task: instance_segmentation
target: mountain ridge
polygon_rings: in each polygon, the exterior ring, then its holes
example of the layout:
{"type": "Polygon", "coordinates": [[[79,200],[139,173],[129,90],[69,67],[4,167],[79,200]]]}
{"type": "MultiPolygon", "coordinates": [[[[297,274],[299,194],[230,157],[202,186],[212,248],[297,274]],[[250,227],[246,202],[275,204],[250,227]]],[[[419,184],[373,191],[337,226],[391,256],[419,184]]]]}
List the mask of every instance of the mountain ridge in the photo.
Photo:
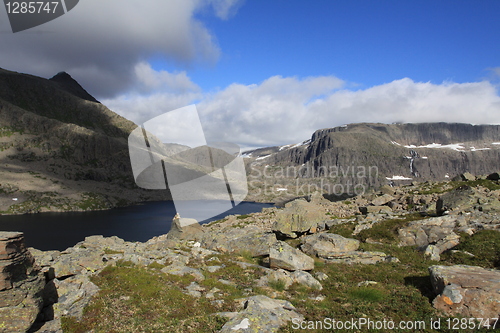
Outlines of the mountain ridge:
{"type": "Polygon", "coordinates": [[[113,112],[100,103],[92,101],[89,94],[86,99],[80,97],[85,91],[79,84],[61,73],[58,78],[66,79],[67,87],[61,87],[61,83],[26,74],[22,74],[0,69],[0,162],[2,166],[0,170],[0,214],[17,214],[50,211],[61,211],[105,209],[150,200],[163,200],[170,199],[168,191],[150,191],[141,189],[136,186],[131,169],[127,139],[130,132],[138,126],[113,112]],[[72,93],[67,91],[68,86],[74,88],[72,93]]]}

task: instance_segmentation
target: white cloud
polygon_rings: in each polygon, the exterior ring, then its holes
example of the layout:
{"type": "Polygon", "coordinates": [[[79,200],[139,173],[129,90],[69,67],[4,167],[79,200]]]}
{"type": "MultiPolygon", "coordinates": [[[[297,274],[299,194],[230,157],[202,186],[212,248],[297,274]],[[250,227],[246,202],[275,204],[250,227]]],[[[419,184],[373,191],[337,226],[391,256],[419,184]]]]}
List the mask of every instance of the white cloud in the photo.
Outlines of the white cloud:
{"type": "MultiPolygon", "coordinates": [[[[99,93],[99,97],[111,96],[129,89],[133,78],[135,65],[153,56],[160,56],[173,63],[182,64],[202,62],[214,63],[218,58],[220,51],[214,37],[202,23],[194,17],[202,9],[212,8],[218,17],[226,18],[240,6],[242,1],[224,0],[171,0],[167,1],[149,0],[86,0],[79,2],[75,8],[62,17],[35,28],[14,34],[10,33],[2,33],[2,45],[9,45],[0,49],[0,62],[3,68],[24,72],[45,77],[50,77],[60,71],[67,71],[91,93],[99,93]]],[[[0,11],[0,31],[11,31],[5,11],[0,11]]]]}
{"type": "Polygon", "coordinates": [[[308,139],[315,130],[358,122],[379,122],[383,123],[404,122],[459,122],[479,124],[488,124],[500,123],[498,116],[500,112],[500,98],[494,85],[487,81],[464,83],[445,82],[441,84],[416,82],[407,78],[361,90],[348,90],[343,81],[333,76],[303,78],[274,76],[258,84],[247,85],[233,84],[220,91],[213,93],[202,93],[197,86],[183,73],[154,72],[147,64],[141,64],[137,71],[145,85],[151,87],[163,87],[153,91],[147,96],[138,94],[125,96],[103,102],[113,110],[136,122],[144,121],[165,112],[188,105],[198,100],[197,108],[200,113],[207,140],[233,142],[245,147],[281,145],[295,143],[308,139]],[[166,85],[169,91],[164,91],[166,85]]]}
{"type": "Polygon", "coordinates": [[[199,87],[189,79],[185,71],[175,73],[171,73],[165,70],[155,71],[147,62],[141,62],[136,65],[134,69],[137,80],[136,88],[138,86],[144,90],[169,91],[182,93],[190,91],[200,91],[199,87]]]}
{"type": "Polygon", "coordinates": [[[272,77],[259,85],[231,85],[224,90],[206,98],[198,106],[207,128],[208,135],[217,137],[221,140],[236,142],[247,146],[256,145],[267,146],[293,143],[308,139],[315,130],[356,122],[379,122],[383,123],[404,122],[460,122],[480,124],[485,123],[499,123],[500,99],[495,88],[490,82],[458,83],[447,82],[440,84],[414,82],[407,78],[376,86],[363,90],[334,90],[340,86],[342,81],[334,77],[309,78],[304,79],[272,77]]]}

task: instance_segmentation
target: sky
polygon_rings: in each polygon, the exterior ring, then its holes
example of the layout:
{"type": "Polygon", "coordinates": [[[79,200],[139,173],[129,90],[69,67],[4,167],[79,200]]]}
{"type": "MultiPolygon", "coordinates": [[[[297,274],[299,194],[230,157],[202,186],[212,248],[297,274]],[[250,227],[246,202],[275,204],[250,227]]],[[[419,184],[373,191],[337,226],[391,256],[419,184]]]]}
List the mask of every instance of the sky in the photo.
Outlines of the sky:
{"type": "Polygon", "coordinates": [[[61,71],[66,71],[90,93],[115,112],[139,124],[169,111],[192,104],[196,105],[208,140],[233,142],[244,148],[291,144],[309,139],[315,130],[359,122],[462,122],[478,124],[500,124],[500,19],[500,1],[428,0],[413,1],[371,0],[185,0],[81,0],[75,8],[61,17],[45,24],[22,32],[12,33],[4,8],[0,8],[0,67],[49,78],[61,71]]]}

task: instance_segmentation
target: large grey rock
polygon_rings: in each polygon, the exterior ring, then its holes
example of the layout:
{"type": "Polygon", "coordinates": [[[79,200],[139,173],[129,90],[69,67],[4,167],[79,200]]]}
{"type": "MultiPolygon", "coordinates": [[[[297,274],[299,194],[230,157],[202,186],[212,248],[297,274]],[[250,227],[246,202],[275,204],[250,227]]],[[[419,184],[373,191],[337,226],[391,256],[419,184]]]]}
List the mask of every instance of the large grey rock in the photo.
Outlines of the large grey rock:
{"type": "Polygon", "coordinates": [[[277,241],[275,233],[269,232],[264,232],[259,228],[251,225],[243,228],[236,227],[222,230],[223,231],[213,231],[205,233],[201,240],[201,246],[217,251],[226,252],[237,252],[248,251],[253,257],[269,255],[269,248],[277,241]]]}
{"type": "Polygon", "coordinates": [[[442,311],[448,316],[459,316],[465,318],[497,318],[500,313],[500,271],[491,269],[486,269],[476,266],[457,265],[453,266],[431,266],[429,270],[431,277],[431,282],[437,296],[432,303],[434,307],[442,311]]]}
{"type": "Polygon", "coordinates": [[[317,231],[318,224],[322,222],[326,219],[324,210],[319,205],[300,199],[298,199],[286,204],[284,209],[280,210],[276,215],[276,221],[273,223],[272,230],[291,238],[296,238],[298,233],[304,233],[309,232],[313,233],[317,231]]]}
{"type": "Polygon", "coordinates": [[[39,268],[34,263],[34,259],[25,246],[23,233],[17,232],[0,232],[0,332],[25,332],[33,325],[43,306],[43,292],[45,285],[45,279],[39,268]]]}
{"type": "Polygon", "coordinates": [[[476,180],[476,177],[470,173],[469,172],[465,172],[465,173],[460,174],[456,176],[451,180],[455,181],[472,181],[476,180]]]}
{"type": "Polygon", "coordinates": [[[364,207],[359,207],[360,212],[366,215],[369,214],[390,214],[392,213],[392,209],[388,206],[366,206],[364,207]]]}
{"type": "Polygon", "coordinates": [[[394,197],[388,194],[384,194],[380,196],[375,198],[371,203],[374,206],[383,206],[396,199],[394,197]]]}
{"type": "Polygon", "coordinates": [[[284,289],[288,289],[293,283],[301,284],[315,289],[322,290],[322,286],[320,282],[313,276],[309,273],[305,271],[295,271],[289,272],[285,270],[281,269],[275,270],[268,270],[266,275],[262,276],[257,282],[257,286],[270,286],[270,282],[275,281],[280,281],[284,284],[284,289]]]}
{"type": "Polygon", "coordinates": [[[336,253],[332,252],[328,256],[324,258],[329,262],[334,263],[357,264],[375,264],[381,262],[398,262],[400,261],[396,258],[388,255],[382,252],[374,251],[351,251],[347,252],[340,252],[336,253]]]}
{"type": "MultiPolygon", "coordinates": [[[[418,220],[410,223],[407,227],[401,228],[398,230],[398,234],[400,241],[400,246],[415,246],[423,248],[432,243],[436,243],[445,239],[447,236],[452,235],[454,229],[456,225],[457,217],[448,214],[447,216],[435,217],[422,220],[418,220]]],[[[445,242],[441,245],[443,249],[449,245],[444,245],[445,242]]]]}
{"type": "Polygon", "coordinates": [[[78,320],[81,320],[84,308],[90,301],[93,295],[94,295],[100,290],[95,284],[90,281],[87,275],[80,274],[61,280],[55,279],[54,283],[57,290],[58,298],[57,303],[53,304],[54,312],[54,316],[57,320],[65,316],[71,316],[78,320]]]}
{"type": "Polygon", "coordinates": [[[359,248],[359,241],[354,239],[350,239],[336,234],[328,233],[321,233],[306,236],[302,238],[301,250],[309,255],[316,256],[324,258],[329,256],[331,252],[332,253],[354,251],[359,248]]]}
{"type": "Polygon", "coordinates": [[[309,273],[305,271],[295,271],[290,273],[290,276],[293,278],[294,282],[305,285],[314,289],[320,290],[324,289],[323,288],[320,282],[309,273]]]}
{"type": "Polygon", "coordinates": [[[270,268],[281,268],[292,271],[299,270],[312,270],[314,267],[314,259],[308,256],[299,250],[292,247],[286,243],[279,240],[274,246],[270,248],[269,258],[270,260],[270,268]]]}
{"type": "Polygon", "coordinates": [[[249,333],[264,333],[277,332],[283,326],[294,319],[298,321],[303,321],[304,317],[296,311],[294,306],[289,302],[285,300],[272,299],[266,296],[259,295],[250,297],[244,302],[244,309],[238,313],[223,326],[219,333],[232,333],[236,332],[249,333]]]}
{"type": "Polygon", "coordinates": [[[474,209],[478,202],[478,198],[477,194],[475,190],[469,186],[461,186],[441,196],[438,200],[436,204],[436,209],[438,214],[441,214],[447,211],[469,211],[474,209]]]}

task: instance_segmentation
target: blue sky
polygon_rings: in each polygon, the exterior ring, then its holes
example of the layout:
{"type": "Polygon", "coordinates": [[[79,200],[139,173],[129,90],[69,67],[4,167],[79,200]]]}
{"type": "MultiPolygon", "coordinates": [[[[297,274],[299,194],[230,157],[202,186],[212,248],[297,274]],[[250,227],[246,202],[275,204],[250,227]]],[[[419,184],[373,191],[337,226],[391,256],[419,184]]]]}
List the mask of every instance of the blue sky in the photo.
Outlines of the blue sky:
{"type": "Polygon", "coordinates": [[[498,90],[500,74],[500,1],[457,1],[320,0],[308,2],[295,0],[108,0],[84,0],[66,15],[34,29],[14,34],[10,33],[6,15],[0,9],[0,39],[5,47],[0,48],[0,67],[50,78],[59,71],[66,71],[112,110],[139,124],[165,112],[196,103],[207,136],[214,140],[230,141],[248,147],[288,144],[307,140],[316,129],[358,122],[434,122],[499,123],[500,101],[498,90]]]}
{"type": "MultiPolygon", "coordinates": [[[[183,67],[194,81],[205,90],[223,87],[235,82],[246,84],[259,83],[274,75],[303,77],[325,75],[333,75],[363,88],[407,77],[415,81],[439,83],[444,81],[463,82],[477,81],[488,75],[488,68],[499,66],[500,46],[500,1],[316,1],[312,2],[276,0],[247,0],[234,16],[227,20],[221,20],[208,13],[197,14],[217,39],[222,54],[215,64],[192,64],[183,67]]],[[[178,70],[179,66],[167,61],[153,63],[156,69],[178,70]]]]}

